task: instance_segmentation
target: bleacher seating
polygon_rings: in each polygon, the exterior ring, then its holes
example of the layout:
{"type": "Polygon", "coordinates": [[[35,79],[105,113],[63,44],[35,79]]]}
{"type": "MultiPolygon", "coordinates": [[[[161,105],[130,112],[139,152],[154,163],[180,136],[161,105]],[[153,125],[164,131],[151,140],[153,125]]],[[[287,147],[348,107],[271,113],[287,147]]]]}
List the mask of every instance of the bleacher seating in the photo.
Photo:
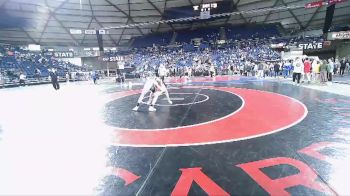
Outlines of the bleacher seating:
{"type": "Polygon", "coordinates": [[[42,78],[41,82],[44,82],[48,78],[50,69],[55,68],[59,76],[64,77],[67,72],[76,71],[81,71],[85,69],[84,67],[74,65],[68,62],[61,61],[54,59],[49,55],[45,55],[41,52],[31,52],[14,46],[8,45],[0,45],[0,71],[2,79],[7,81],[2,82],[9,85],[12,83],[16,83],[20,74],[21,73],[25,74],[29,84],[31,80],[37,79],[36,70],[40,70],[40,78],[42,78]]]}
{"type": "Polygon", "coordinates": [[[179,31],[177,36],[176,38],[176,42],[183,43],[190,43],[192,39],[197,38],[202,38],[204,42],[205,41],[207,42],[215,40],[219,37],[219,33],[220,29],[217,27],[213,28],[204,28],[193,30],[187,30],[179,31]]]}
{"type": "Polygon", "coordinates": [[[160,33],[152,34],[140,37],[136,37],[132,45],[134,49],[135,48],[150,47],[151,47],[154,45],[158,45],[162,46],[167,45],[170,43],[173,33],[171,32],[167,32],[163,33],[160,33]]]}
{"type": "Polygon", "coordinates": [[[225,31],[227,39],[237,40],[244,39],[267,38],[273,37],[277,37],[281,36],[276,25],[244,25],[239,26],[235,25],[236,26],[227,26],[225,27],[225,31]]]}

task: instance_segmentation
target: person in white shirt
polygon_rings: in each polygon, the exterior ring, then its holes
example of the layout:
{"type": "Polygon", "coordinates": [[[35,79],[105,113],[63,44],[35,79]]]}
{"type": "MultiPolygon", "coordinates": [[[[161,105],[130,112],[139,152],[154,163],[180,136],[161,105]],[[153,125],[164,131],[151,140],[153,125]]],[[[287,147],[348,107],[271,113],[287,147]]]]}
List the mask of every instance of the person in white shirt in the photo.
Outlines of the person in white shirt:
{"type": "Polygon", "coordinates": [[[337,74],[339,69],[340,69],[340,62],[338,58],[336,58],[334,62],[334,66],[333,73],[335,76],[337,74]]]}
{"type": "Polygon", "coordinates": [[[67,71],[66,76],[66,82],[69,82],[69,73],[67,71]]]}
{"type": "Polygon", "coordinates": [[[19,76],[19,85],[22,85],[22,83],[24,87],[25,83],[26,76],[21,72],[19,76]]]}
{"type": "Polygon", "coordinates": [[[166,69],[164,64],[160,64],[159,69],[158,67],[158,72],[160,79],[164,82],[165,77],[167,73],[167,69],[166,69]]]}
{"type": "Polygon", "coordinates": [[[209,73],[210,71],[210,75],[212,78],[215,74],[215,68],[213,64],[210,64],[209,73]]]}
{"type": "Polygon", "coordinates": [[[137,104],[133,109],[133,111],[138,111],[140,103],[141,103],[147,93],[150,92],[150,94],[148,104],[150,105],[149,107],[149,111],[152,112],[156,111],[156,107],[155,109],[154,106],[159,96],[163,94],[163,92],[166,96],[169,103],[170,104],[172,104],[172,101],[171,101],[166,87],[163,81],[159,78],[155,78],[149,77],[151,78],[148,78],[143,88],[140,96],[138,100],[137,104]]]}
{"type": "Polygon", "coordinates": [[[187,67],[187,76],[190,78],[192,74],[192,68],[191,67],[187,67]]]}
{"type": "Polygon", "coordinates": [[[293,63],[293,69],[294,67],[293,74],[293,85],[295,85],[295,80],[297,80],[297,85],[300,85],[300,82],[301,76],[303,72],[304,68],[302,60],[298,57],[297,57],[293,63]]]}

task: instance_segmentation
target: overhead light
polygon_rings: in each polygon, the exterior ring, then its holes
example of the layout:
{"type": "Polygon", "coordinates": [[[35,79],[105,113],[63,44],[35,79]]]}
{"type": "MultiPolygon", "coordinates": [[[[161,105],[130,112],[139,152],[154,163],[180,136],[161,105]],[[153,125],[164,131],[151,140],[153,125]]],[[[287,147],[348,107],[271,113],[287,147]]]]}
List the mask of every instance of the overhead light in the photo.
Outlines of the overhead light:
{"type": "Polygon", "coordinates": [[[49,53],[50,52],[54,51],[54,49],[48,49],[49,53]]]}
{"type": "Polygon", "coordinates": [[[84,31],[85,34],[90,35],[96,34],[96,30],[90,29],[88,29],[84,31]]]}
{"type": "Polygon", "coordinates": [[[82,34],[82,30],[78,29],[70,29],[70,33],[73,34],[82,34]]]}
{"type": "Polygon", "coordinates": [[[91,48],[95,51],[98,51],[100,49],[97,47],[91,48]]]}
{"type": "Polygon", "coordinates": [[[106,34],[106,30],[100,29],[99,32],[99,34],[106,34]]]}
{"type": "Polygon", "coordinates": [[[88,48],[84,48],[84,51],[90,51],[92,49],[88,48]]]}
{"type": "Polygon", "coordinates": [[[41,46],[39,45],[33,44],[29,44],[28,47],[29,50],[32,51],[40,51],[41,50],[41,46]]]}

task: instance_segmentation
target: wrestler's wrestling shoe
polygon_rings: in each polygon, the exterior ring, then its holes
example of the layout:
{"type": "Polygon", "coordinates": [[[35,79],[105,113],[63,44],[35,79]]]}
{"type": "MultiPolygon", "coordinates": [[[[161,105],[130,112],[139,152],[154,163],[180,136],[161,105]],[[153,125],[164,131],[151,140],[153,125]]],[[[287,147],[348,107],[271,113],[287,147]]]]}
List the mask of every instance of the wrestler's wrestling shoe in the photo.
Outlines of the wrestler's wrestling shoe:
{"type": "Polygon", "coordinates": [[[173,102],[172,101],[168,101],[169,104],[173,104],[173,102]]]}
{"type": "Polygon", "coordinates": [[[140,107],[136,106],[132,109],[134,111],[138,111],[138,108],[140,107]]]}
{"type": "Polygon", "coordinates": [[[157,109],[152,106],[149,107],[149,112],[155,112],[156,110],[157,109]]]}

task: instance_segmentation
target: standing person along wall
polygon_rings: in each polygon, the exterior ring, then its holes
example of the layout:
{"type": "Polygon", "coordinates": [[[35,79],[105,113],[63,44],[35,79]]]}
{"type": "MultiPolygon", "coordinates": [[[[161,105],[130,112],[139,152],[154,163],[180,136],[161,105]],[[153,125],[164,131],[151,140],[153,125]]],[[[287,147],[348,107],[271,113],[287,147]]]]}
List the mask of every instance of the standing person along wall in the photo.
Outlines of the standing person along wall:
{"type": "Polygon", "coordinates": [[[320,80],[321,84],[326,84],[327,80],[327,71],[328,67],[327,62],[328,61],[324,60],[320,62],[320,80]]]}
{"type": "Polygon", "coordinates": [[[275,78],[279,76],[280,68],[279,62],[275,62],[274,67],[274,76],[275,78]]]}
{"type": "Polygon", "coordinates": [[[269,76],[269,64],[265,63],[263,63],[264,65],[264,76],[262,77],[266,78],[264,77],[269,76]]]}
{"type": "Polygon", "coordinates": [[[336,58],[334,62],[333,75],[337,75],[335,74],[339,73],[340,67],[340,62],[338,58],[336,58]]]}
{"type": "Polygon", "coordinates": [[[25,77],[24,73],[21,72],[19,76],[19,85],[22,86],[22,85],[25,86],[26,75],[25,77]]]}
{"type": "Polygon", "coordinates": [[[328,72],[327,77],[329,82],[332,82],[334,67],[334,63],[332,59],[329,59],[328,61],[327,70],[327,74],[328,72]]]}
{"type": "Polygon", "coordinates": [[[311,63],[307,57],[304,62],[304,80],[306,79],[309,84],[311,81],[311,63]]]}
{"type": "Polygon", "coordinates": [[[259,62],[258,67],[258,74],[257,74],[259,78],[263,78],[264,76],[264,66],[263,62],[259,62]]]}
{"type": "Polygon", "coordinates": [[[210,78],[211,77],[215,76],[215,68],[213,64],[211,62],[209,70],[210,74],[210,78]]]}
{"type": "Polygon", "coordinates": [[[320,68],[321,62],[318,60],[314,59],[312,62],[312,80],[315,82],[320,80],[320,68]]]}
{"type": "Polygon", "coordinates": [[[289,77],[289,73],[292,65],[291,66],[291,61],[285,61],[282,66],[283,76],[284,78],[288,78],[289,77]]]}
{"type": "Polygon", "coordinates": [[[167,73],[167,69],[166,69],[164,64],[160,64],[159,68],[158,69],[158,74],[161,79],[163,82],[164,84],[165,77],[167,73]]]}
{"type": "Polygon", "coordinates": [[[60,88],[59,81],[58,83],[59,77],[56,70],[54,69],[52,69],[50,73],[50,76],[52,84],[55,90],[59,90],[60,88]]]}
{"type": "Polygon", "coordinates": [[[97,72],[93,72],[92,77],[94,84],[97,84],[98,75],[97,72]]]}
{"type": "Polygon", "coordinates": [[[297,57],[293,64],[293,69],[294,67],[293,74],[293,85],[295,85],[295,81],[297,80],[297,85],[300,85],[300,82],[301,76],[303,72],[304,68],[303,63],[299,57],[297,57]]]}
{"type": "Polygon", "coordinates": [[[345,71],[347,60],[346,61],[345,57],[341,60],[340,65],[340,76],[343,76],[345,71]]]}

